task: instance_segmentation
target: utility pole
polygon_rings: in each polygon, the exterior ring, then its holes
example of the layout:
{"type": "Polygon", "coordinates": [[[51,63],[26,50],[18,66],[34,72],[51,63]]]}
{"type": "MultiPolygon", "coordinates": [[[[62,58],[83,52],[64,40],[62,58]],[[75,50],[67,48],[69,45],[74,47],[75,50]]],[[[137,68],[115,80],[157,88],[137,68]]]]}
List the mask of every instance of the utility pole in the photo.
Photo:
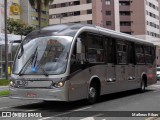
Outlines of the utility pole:
{"type": "Polygon", "coordinates": [[[8,78],[8,42],[7,29],[7,0],[4,0],[4,15],[5,29],[5,74],[7,80],[8,78]]]}
{"type": "Polygon", "coordinates": [[[60,25],[62,22],[62,14],[60,12],[60,25]]]}

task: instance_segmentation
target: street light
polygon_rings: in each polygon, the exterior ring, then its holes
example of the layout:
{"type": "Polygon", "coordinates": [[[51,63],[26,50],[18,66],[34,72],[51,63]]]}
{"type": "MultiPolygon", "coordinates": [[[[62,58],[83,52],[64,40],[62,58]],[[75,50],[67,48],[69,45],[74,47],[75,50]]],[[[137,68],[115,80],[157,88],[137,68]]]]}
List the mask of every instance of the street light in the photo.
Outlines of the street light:
{"type": "Polygon", "coordinates": [[[62,19],[63,17],[61,13],[60,14],[60,25],[62,21],[62,19]]]}

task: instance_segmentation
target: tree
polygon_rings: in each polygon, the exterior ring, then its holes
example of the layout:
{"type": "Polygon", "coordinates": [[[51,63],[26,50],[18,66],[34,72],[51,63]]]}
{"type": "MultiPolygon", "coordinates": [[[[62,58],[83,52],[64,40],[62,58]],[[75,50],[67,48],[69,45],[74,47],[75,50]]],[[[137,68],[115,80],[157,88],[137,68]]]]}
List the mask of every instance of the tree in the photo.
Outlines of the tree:
{"type": "Polygon", "coordinates": [[[38,16],[38,20],[39,26],[38,24],[39,27],[39,31],[41,27],[41,15],[43,4],[46,8],[49,4],[50,3],[51,3],[55,0],[29,0],[29,2],[33,9],[36,9],[37,7],[38,16]]]}
{"type": "Polygon", "coordinates": [[[24,35],[25,36],[32,31],[36,29],[35,28],[31,26],[28,25],[21,20],[15,20],[11,18],[7,19],[7,27],[8,33],[13,34],[20,35],[24,35]]]}

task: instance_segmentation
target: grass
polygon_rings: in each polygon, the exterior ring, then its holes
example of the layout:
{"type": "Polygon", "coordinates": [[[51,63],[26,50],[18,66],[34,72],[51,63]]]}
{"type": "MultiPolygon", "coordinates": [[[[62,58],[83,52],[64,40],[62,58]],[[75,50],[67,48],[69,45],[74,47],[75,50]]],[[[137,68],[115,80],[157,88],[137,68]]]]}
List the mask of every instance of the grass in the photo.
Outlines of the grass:
{"type": "Polygon", "coordinates": [[[8,91],[10,90],[2,90],[4,91],[0,91],[0,96],[8,96],[10,92],[8,91]]]}
{"type": "Polygon", "coordinates": [[[9,85],[10,81],[11,80],[7,80],[4,79],[0,80],[0,86],[5,86],[9,85]]]}

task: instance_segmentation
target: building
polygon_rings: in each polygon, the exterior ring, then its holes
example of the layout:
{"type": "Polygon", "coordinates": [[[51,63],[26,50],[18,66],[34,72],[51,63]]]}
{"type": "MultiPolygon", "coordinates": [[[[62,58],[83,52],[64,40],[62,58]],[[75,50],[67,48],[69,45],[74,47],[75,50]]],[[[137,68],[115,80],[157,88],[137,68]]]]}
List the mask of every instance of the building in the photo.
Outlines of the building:
{"type": "Polygon", "coordinates": [[[76,1],[70,0],[54,0],[53,4],[50,7],[49,13],[50,17],[49,23],[52,24],[67,23],[74,22],[79,23],[77,22],[93,24],[103,27],[134,35],[141,35],[142,38],[147,39],[151,37],[160,38],[159,27],[159,21],[158,0],[99,0],[74,0],[76,1]]]}
{"type": "MultiPolygon", "coordinates": [[[[33,9],[31,6],[29,2],[29,0],[21,0],[20,2],[21,10],[21,14],[20,19],[26,23],[32,26],[38,27],[38,16],[37,9],[33,9]]],[[[48,8],[44,6],[42,7],[41,20],[41,27],[46,26],[49,24],[49,15],[48,8]]]]}
{"type": "MultiPolygon", "coordinates": [[[[159,30],[160,25],[159,14],[160,14],[159,9],[160,2],[157,0],[73,0],[54,0],[54,2],[50,5],[49,14],[49,23],[50,25],[54,24],[65,23],[73,23],[71,22],[77,23],[82,22],[80,23],[85,23],[97,25],[103,27],[114,30],[133,35],[140,38],[144,39],[148,41],[154,42],[155,45],[159,45],[160,47],[160,28],[159,30]]],[[[160,55],[160,51],[158,48],[157,50],[157,59],[159,63],[158,63],[160,66],[160,55]]]]}
{"type": "Polygon", "coordinates": [[[50,5],[49,12],[50,17],[49,22],[51,24],[68,23],[74,22],[75,23],[80,23],[78,22],[84,23],[88,23],[92,24],[92,4],[91,0],[74,0],[76,1],[70,0],[54,0],[53,4],[50,5]]]}
{"type": "MultiPolygon", "coordinates": [[[[19,19],[20,19],[20,7],[19,0],[7,0],[7,12],[8,18],[19,19]]],[[[1,17],[0,22],[0,33],[3,33],[4,31],[4,1],[2,0],[0,2],[0,19],[1,17]]]]}

